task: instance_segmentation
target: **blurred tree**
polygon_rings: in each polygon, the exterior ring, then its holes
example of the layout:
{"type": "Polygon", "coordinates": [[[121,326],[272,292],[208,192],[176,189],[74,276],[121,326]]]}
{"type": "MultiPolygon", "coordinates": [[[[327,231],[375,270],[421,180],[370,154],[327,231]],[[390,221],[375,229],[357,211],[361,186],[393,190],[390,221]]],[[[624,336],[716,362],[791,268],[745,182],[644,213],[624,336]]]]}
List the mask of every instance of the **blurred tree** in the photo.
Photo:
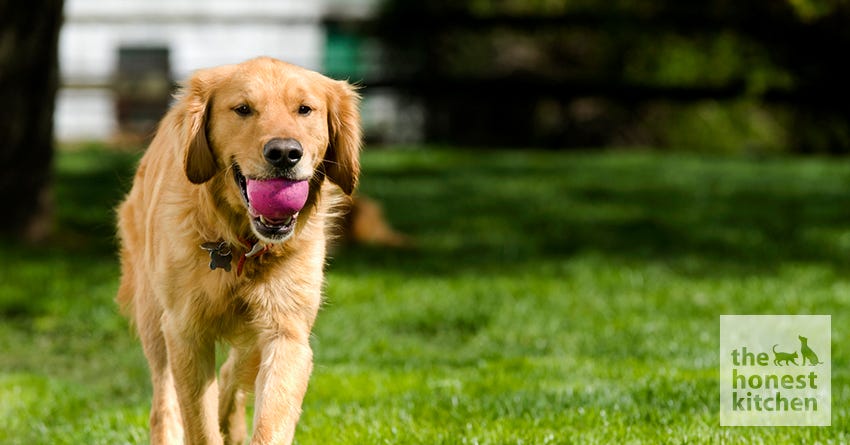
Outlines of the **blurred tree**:
{"type": "Polygon", "coordinates": [[[425,136],[427,140],[464,144],[522,146],[676,145],[688,149],[724,145],[729,151],[789,150],[850,153],[850,70],[844,60],[850,48],[850,9],[846,0],[753,0],[746,2],[723,0],[439,0],[424,2],[387,0],[374,31],[386,45],[385,78],[364,83],[395,87],[421,100],[425,109],[425,136]],[[698,141],[694,129],[700,129],[705,139],[698,141]],[[674,125],[684,130],[671,135],[674,125]]]}
{"type": "Polygon", "coordinates": [[[51,199],[50,188],[53,151],[53,113],[58,81],[58,38],[62,20],[63,0],[37,0],[33,3],[2,0],[0,4],[0,196],[4,211],[0,221],[0,234],[35,241],[43,240],[49,232],[51,221],[51,199]]]}
{"type": "Polygon", "coordinates": [[[843,0],[788,0],[798,16],[806,22],[811,22],[834,13],[838,10],[842,3],[847,3],[843,0]]]}

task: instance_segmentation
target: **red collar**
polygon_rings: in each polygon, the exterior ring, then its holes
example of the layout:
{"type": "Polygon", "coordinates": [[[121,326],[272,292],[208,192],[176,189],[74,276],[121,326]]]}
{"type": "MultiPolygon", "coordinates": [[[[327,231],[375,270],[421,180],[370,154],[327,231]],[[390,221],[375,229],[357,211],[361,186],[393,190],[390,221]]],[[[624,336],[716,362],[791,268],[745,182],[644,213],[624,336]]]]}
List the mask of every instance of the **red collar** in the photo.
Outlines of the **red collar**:
{"type": "Polygon", "coordinates": [[[270,249],[270,244],[261,244],[259,240],[252,242],[247,239],[240,238],[240,241],[249,249],[240,258],[237,264],[237,271],[236,269],[237,276],[241,276],[245,262],[249,258],[257,256],[257,257],[261,256],[270,249]]]}
{"type": "MultiPolygon", "coordinates": [[[[233,251],[232,246],[221,240],[213,242],[204,242],[200,247],[208,252],[210,256],[210,262],[209,266],[212,271],[218,268],[223,269],[228,272],[231,270],[231,264],[233,256],[233,251]]],[[[240,238],[240,242],[247,247],[246,251],[240,258],[237,264],[236,276],[241,276],[246,260],[252,257],[261,256],[269,250],[271,246],[270,244],[261,244],[258,240],[253,242],[247,239],[240,238]]]]}

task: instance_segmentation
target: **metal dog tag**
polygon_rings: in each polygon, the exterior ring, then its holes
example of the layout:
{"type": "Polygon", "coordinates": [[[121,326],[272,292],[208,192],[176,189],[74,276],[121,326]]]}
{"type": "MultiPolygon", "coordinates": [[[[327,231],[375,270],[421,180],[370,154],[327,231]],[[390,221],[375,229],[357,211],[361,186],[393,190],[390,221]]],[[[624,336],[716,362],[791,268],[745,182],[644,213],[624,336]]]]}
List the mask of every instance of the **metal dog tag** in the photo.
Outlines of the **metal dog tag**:
{"type": "Polygon", "coordinates": [[[209,252],[211,261],[209,265],[210,269],[214,270],[217,268],[221,268],[228,272],[231,270],[232,254],[230,246],[224,241],[220,241],[218,242],[205,242],[200,247],[209,252]]]}

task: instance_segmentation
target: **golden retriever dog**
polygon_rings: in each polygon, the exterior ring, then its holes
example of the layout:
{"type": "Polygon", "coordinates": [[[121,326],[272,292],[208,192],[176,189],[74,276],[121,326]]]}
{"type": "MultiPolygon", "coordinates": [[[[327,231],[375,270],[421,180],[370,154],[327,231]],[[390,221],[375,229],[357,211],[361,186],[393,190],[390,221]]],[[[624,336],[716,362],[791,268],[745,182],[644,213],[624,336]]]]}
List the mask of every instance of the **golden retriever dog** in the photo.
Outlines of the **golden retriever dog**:
{"type": "Polygon", "coordinates": [[[398,248],[409,248],[415,245],[414,240],[408,235],[398,232],[387,222],[381,205],[376,201],[363,195],[353,196],[344,206],[342,210],[344,216],[342,224],[342,234],[346,242],[398,248]]]}
{"type": "Polygon", "coordinates": [[[358,180],[361,137],[357,94],[351,85],[274,59],[258,58],[247,62],[198,71],[191,78],[162,122],[135,175],[133,187],[117,211],[122,275],[117,301],[136,327],[150,368],[153,390],[150,424],[151,443],[236,444],[247,440],[245,405],[247,390],[255,393],[252,444],[287,444],[292,442],[312,367],[312,352],[308,339],[320,305],[327,231],[336,203],[352,193],[358,180]],[[230,343],[229,355],[216,379],[215,352],[217,342],[230,343]]]}

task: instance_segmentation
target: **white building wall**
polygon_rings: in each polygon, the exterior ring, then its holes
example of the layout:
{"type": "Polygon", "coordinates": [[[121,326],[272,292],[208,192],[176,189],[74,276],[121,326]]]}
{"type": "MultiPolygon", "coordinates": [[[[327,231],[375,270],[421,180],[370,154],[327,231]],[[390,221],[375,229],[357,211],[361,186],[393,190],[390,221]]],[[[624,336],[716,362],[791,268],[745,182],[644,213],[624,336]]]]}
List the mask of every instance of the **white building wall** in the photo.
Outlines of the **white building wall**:
{"type": "Polygon", "coordinates": [[[63,86],[58,94],[55,121],[56,136],[60,140],[107,139],[116,133],[113,99],[109,85],[115,73],[119,48],[123,46],[141,46],[168,47],[173,79],[183,79],[196,69],[241,61],[260,55],[271,56],[320,71],[324,49],[324,33],[320,23],[322,3],[317,1],[295,0],[66,0],[65,24],[60,35],[59,55],[63,86]]]}

